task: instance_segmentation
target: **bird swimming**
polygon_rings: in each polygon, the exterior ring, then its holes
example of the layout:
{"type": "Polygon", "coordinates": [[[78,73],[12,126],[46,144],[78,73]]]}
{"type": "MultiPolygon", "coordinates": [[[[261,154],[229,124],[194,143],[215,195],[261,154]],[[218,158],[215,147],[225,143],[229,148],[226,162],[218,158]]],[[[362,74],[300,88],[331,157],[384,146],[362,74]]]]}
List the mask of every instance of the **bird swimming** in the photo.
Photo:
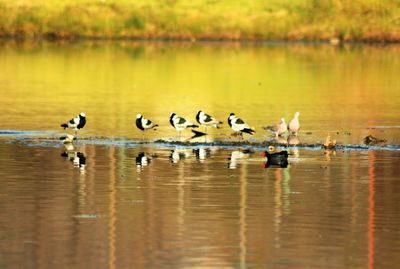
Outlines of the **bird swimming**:
{"type": "Polygon", "coordinates": [[[240,135],[242,135],[242,133],[247,133],[253,135],[255,132],[254,128],[251,127],[247,124],[241,119],[237,117],[236,116],[234,113],[230,113],[229,117],[228,118],[228,123],[232,130],[236,132],[239,132],[240,135]]]}
{"type": "Polygon", "coordinates": [[[77,117],[73,118],[66,123],[64,123],[60,125],[64,130],[68,128],[71,129],[75,130],[75,133],[76,135],[78,130],[83,128],[86,124],[86,117],[85,113],[81,112],[77,117]]]}
{"type": "Polygon", "coordinates": [[[294,115],[293,119],[291,119],[287,127],[289,132],[292,134],[297,135],[298,132],[300,128],[300,124],[299,119],[300,112],[296,112],[294,115]]]}
{"type": "Polygon", "coordinates": [[[217,120],[213,117],[200,110],[197,114],[196,117],[197,122],[200,124],[205,126],[205,131],[206,131],[208,126],[212,126],[216,128],[219,128],[219,124],[222,124],[223,122],[217,120]]]}
{"type": "Polygon", "coordinates": [[[263,153],[263,157],[267,157],[267,161],[264,165],[264,169],[265,168],[272,166],[276,166],[280,167],[285,168],[288,166],[288,153],[286,150],[282,150],[284,151],[269,153],[271,152],[265,151],[263,153]]]}

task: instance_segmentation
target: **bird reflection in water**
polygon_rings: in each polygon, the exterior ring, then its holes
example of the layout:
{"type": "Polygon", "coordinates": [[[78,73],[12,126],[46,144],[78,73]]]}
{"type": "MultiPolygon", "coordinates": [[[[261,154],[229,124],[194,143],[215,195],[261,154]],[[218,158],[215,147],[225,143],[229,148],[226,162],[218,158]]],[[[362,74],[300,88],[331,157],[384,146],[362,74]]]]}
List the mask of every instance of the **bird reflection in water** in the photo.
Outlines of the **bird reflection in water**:
{"type": "Polygon", "coordinates": [[[150,155],[143,152],[139,152],[136,156],[136,158],[135,158],[137,170],[140,172],[143,168],[149,166],[152,160],[156,158],[157,158],[157,156],[156,154],[152,154],[150,155]]]}
{"type": "Polygon", "coordinates": [[[289,141],[287,141],[289,145],[297,145],[301,143],[301,142],[297,135],[289,135],[288,140],[289,141]]]}
{"type": "Polygon", "coordinates": [[[83,172],[85,171],[86,163],[86,158],[84,154],[84,153],[76,151],[65,151],[61,153],[61,157],[67,158],[68,160],[72,162],[74,167],[79,168],[80,171],[83,172]]]}
{"type": "Polygon", "coordinates": [[[173,150],[172,150],[170,155],[169,158],[172,163],[177,163],[181,160],[191,157],[192,153],[192,150],[188,149],[175,149],[173,150]]]}
{"type": "Polygon", "coordinates": [[[236,169],[237,167],[243,160],[248,159],[251,154],[254,153],[252,150],[247,149],[245,150],[236,150],[231,152],[231,155],[229,159],[228,157],[229,162],[228,167],[230,169],[236,169]]]}
{"type": "Polygon", "coordinates": [[[211,156],[211,150],[208,148],[199,148],[197,149],[193,149],[194,154],[195,153],[197,161],[198,159],[199,161],[200,162],[204,162],[205,159],[211,156]]]}

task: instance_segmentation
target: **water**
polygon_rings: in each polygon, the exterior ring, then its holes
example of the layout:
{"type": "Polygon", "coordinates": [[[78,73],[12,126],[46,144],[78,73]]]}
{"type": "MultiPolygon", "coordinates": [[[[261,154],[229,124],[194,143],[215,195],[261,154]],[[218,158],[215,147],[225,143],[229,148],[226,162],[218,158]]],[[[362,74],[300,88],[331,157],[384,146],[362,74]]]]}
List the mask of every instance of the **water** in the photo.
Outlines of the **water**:
{"type": "MultiPolygon", "coordinates": [[[[6,42],[0,46],[0,78],[0,228],[0,268],[299,268],[397,268],[400,260],[397,254],[400,249],[399,129],[400,86],[397,72],[400,66],[398,47],[344,47],[291,45],[128,43],[87,42],[72,44],[49,43],[17,44],[6,42]],[[252,144],[237,144],[238,138],[231,137],[227,124],[192,144],[168,142],[176,140],[178,135],[168,124],[169,113],[176,112],[193,120],[198,109],[202,109],[225,121],[229,112],[235,112],[258,130],[254,137],[245,136],[252,144]],[[290,147],[289,168],[264,167],[265,160],[261,155],[265,147],[263,141],[273,139],[260,127],[277,121],[283,116],[289,119],[295,111],[300,111],[302,127],[299,137],[301,144],[290,147]],[[72,149],[62,145],[57,139],[63,132],[58,125],[82,111],[88,115],[88,123],[72,149]],[[141,113],[159,123],[159,130],[146,133],[142,144],[142,134],[134,127],[135,113],[141,113]],[[325,152],[318,146],[307,147],[304,143],[316,144],[324,141],[328,133],[342,146],[336,151],[325,152]],[[370,134],[388,141],[377,147],[361,147],[363,137],[370,134]],[[152,143],[156,138],[168,141],[152,143]]],[[[182,141],[191,135],[184,132],[182,141]]]]}

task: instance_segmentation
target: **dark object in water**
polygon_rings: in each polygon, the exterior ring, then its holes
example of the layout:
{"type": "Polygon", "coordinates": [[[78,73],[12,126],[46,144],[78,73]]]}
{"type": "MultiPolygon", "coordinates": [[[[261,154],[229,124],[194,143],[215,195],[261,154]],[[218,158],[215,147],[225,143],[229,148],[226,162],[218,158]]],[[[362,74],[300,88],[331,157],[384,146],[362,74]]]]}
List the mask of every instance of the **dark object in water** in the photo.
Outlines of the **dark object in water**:
{"type": "Polygon", "coordinates": [[[288,153],[285,149],[284,151],[272,153],[267,152],[269,151],[264,151],[262,156],[267,158],[267,162],[263,163],[263,167],[266,168],[273,166],[281,167],[282,168],[286,168],[288,165],[288,153]]]}
{"type": "Polygon", "coordinates": [[[364,144],[369,145],[367,146],[376,145],[381,143],[385,143],[386,141],[385,139],[381,139],[371,136],[373,135],[370,135],[366,136],[363,140],[364,144]]]}
{"type": "Polygon", "coordinates": [[[206,133],[198,131],[192,129],[191,131],[195,134],[189,139],[195,139],[193,138],[201,137],[205,135],[206,135],[206,133]]]}

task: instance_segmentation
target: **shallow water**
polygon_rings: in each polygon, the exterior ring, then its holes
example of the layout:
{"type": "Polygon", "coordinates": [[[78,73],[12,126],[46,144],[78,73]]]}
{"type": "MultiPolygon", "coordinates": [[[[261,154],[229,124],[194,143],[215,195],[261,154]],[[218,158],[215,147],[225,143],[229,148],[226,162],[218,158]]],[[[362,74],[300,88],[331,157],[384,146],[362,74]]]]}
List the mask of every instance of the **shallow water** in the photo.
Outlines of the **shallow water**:
{"type": "Polygon", "coordinates": [[[400,86],[398,79],[400,60],[399,47],[347,47],[256,44],[195,44],[107,42],[16,44],[4,41],[0,48],[0,182],[0,268],[304,268],[397,268],[400,263],[400,218],[398,213],[400,202],[400,140],[400,86]],[[231,137],[226,122],[221,129],[208,130],[210,135],[185,143],[191,132],[185,132],[177,144],[177,132],[168,125],[168,114],[175,112],[194,120],[196,112],[200,108],[225,121],[230,112],[235,112],[258,130],[254,137],[245,136],[245,144],[237,137],[231,137]],[[266,167],[262,152],[273,139],[260,127],[276,122],[283,116],[289,119],[295,111],[300,111],[302,127],[298,145],[289,146],[289,164],[287,168],[266,167]],[[62,145],[58,138],[63,132],[58,125],[81,111],[87,112],[88,123],[73,147],[62,145]],[[142,135],[134,126],[135,114],[140,112],[160,124],[160,129],[142,135]],[[338,150],[325,152],[320,145],[328,134],[339,142],[338,150]],[[366,134],[387,140],[374,147],[361,145],[366,134]]]}

